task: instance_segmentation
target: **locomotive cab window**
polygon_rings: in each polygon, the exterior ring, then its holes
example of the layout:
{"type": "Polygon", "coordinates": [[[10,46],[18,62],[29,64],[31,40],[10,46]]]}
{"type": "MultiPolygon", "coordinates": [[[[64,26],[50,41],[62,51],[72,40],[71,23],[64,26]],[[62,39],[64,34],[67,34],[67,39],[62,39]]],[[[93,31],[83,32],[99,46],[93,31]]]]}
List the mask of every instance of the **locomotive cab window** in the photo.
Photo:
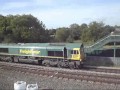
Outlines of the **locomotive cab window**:
{"type": "Polygon", "coordinates": [[[71,50],[71,54],[79,54],[78,50],[71,50]]]}

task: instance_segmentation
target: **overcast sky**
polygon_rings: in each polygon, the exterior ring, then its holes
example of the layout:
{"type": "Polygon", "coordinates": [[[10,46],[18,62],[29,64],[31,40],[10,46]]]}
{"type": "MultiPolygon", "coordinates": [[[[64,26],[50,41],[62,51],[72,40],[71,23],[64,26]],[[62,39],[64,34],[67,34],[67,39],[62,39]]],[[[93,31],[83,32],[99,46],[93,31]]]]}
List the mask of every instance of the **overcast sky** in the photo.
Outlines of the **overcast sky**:
{"type": "Polygon", "coordinates": [[[64,27],[69,27],[69,25],[75,23],[79,24],[79,25],[83,23],[87,23],[87,24],[91,22],[92,21],[103,21],[105,24],[110,25],[120,25],[120,0],[0,0],[0,14],[4,15],[8,15],[10,14],[14,15],[19,14],[31,14],[36,17],[46,25],[46,28],[53,28],[64,27]]]}

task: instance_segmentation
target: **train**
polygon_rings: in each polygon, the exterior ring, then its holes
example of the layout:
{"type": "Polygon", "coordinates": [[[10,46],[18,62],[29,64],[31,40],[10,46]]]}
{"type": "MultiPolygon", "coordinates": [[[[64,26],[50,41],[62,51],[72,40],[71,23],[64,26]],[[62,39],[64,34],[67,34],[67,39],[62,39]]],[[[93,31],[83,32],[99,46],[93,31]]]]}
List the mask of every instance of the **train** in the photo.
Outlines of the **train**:
{"type": "Polygon", "coordinates": [[[82,68],[84,64],[85,60],[84,45],[81,43],[5,43],[1,43],[0,46],[0,60],[11,62],[19,62],[21,60],[35,60],[37,61],[39,65],[50,66],[64,67],[75,68],[82,68]]]}

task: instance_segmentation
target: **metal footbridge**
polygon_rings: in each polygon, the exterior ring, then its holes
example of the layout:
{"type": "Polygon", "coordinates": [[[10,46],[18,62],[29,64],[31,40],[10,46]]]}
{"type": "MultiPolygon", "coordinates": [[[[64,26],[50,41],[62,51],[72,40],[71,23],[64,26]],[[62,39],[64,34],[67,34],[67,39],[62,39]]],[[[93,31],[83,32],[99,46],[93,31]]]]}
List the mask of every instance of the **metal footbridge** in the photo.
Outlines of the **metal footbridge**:
{"type": "Polygon", "coordinates": [[[88,53],[90,53],[96,50],[98,50],[102,48],[104,48],[102,47],[108,43],[113,42],[114,42],[115,45],[116,42],[120,42],[120,35],[111,34],[107,36],[97,41],[97,42],[90,46],[86,46],[85,48],[85,52],[88,53]]]}

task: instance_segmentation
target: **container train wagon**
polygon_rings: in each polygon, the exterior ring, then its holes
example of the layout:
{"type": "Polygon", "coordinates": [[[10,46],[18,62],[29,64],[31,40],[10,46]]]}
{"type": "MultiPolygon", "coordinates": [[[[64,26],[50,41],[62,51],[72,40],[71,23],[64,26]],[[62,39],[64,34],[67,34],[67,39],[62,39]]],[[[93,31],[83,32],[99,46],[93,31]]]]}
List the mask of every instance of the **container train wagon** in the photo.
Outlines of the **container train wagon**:
{"type": "Polygon", "coordinates": [[[43,65],[50,66],[48,65],[62,67],[79,68],[83,66],[85,58],[84,52],[84,48],[83,44],[77,43],[20,43],[16,44],[15,43],[11,44],[0,44],[0,59],[6,61],[12,62],[16,62],[16,59],[18,63],[21,59],[24,60],[37,60],[39,65],[43,65]]]}

